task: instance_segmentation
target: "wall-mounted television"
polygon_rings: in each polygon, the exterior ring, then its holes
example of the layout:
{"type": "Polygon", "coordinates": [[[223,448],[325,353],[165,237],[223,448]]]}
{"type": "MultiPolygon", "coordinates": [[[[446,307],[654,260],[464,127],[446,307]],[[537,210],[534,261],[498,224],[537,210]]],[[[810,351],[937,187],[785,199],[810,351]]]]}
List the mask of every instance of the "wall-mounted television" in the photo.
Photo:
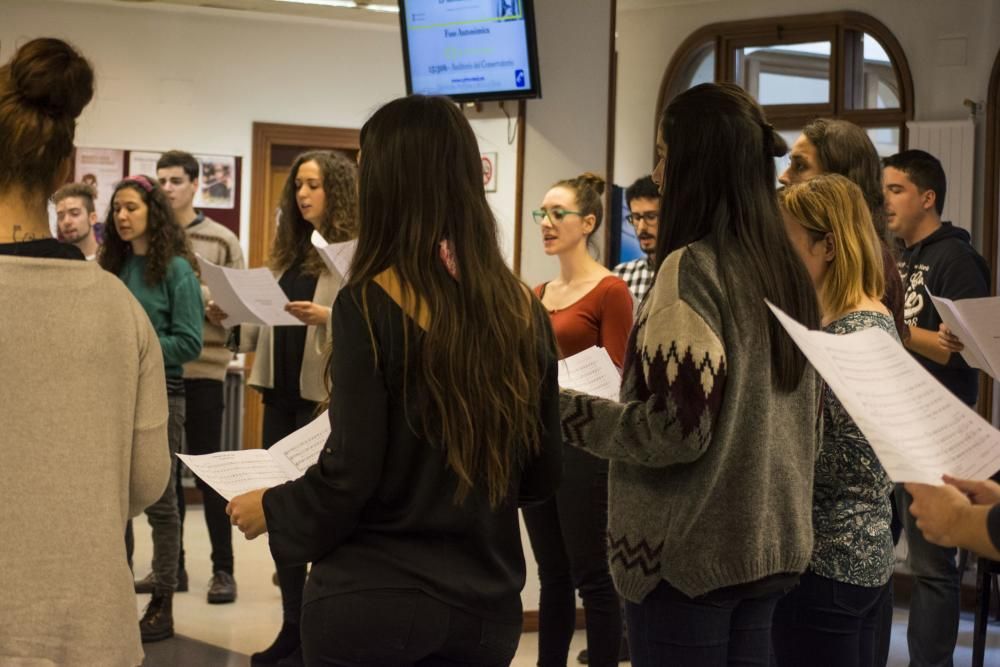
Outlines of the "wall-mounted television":
{"type": "Polygon", "coordinates": [[[532,98],[541,96],[532,0],[400,0],[400,19],[407,94],[443,95],[460,102],[532,98]]]}

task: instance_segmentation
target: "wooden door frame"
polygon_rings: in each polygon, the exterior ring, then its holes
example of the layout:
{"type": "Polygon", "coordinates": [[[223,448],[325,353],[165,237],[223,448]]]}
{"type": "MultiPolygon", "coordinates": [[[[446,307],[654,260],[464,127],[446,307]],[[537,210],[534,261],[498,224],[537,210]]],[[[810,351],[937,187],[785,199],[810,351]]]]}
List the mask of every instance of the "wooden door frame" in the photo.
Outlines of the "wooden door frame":
{"type": "MultiPolygon", "coordinates": [[[[278,146],[302,146],[311,148],[356,151],[360,149],[360,131],[356,129],[254,122],[252,128],[250,227],[248,244],[249,245],[249,268],[264,266],[269,251],[266,230],[268,225],[273,223],[273,214],[267,207],[273,149],[278,146]]],[[[262,406],[259,394],[248,390],[245,394],[243,419],[244,427],[243,448],[260,448],[262,441],[262,406]]],[[[252,355],[248,355],[247,368],[252,367],[252,355]]]]}

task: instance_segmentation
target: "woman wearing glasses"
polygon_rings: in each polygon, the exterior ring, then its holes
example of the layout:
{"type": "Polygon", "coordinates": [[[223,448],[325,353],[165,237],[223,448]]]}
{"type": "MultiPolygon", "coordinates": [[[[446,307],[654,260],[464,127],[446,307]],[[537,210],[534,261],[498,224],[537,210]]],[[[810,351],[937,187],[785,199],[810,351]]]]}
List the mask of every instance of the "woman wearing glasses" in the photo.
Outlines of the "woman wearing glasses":
{"type": "MultiPolygon", "coordinates": [[[[562,484],[554,497],[539,506],[524,509],[524,518],[538,566],[541,590],[539,616],[539,667],[565,666],[575,625],[576,590],[581,595],[585,611],[589,664],[598,666],[617,665],[623,624],[618,599],[611,579],[606,554],[607,502],[607,463],[579,449],[566,449],[562,484]]],[[[535,288],[552,321],[561,359],[595,346],[604,347],[615,364],[621,368],[632,320],[632,299],[626,284],[589,255],[589,245],[602,220],[604,180],[589,173],[558,182],[546,193],[540,208],[532,213],[541,230],[545,254],[559,258],[560,270],[558,277],[535,288]]]]}

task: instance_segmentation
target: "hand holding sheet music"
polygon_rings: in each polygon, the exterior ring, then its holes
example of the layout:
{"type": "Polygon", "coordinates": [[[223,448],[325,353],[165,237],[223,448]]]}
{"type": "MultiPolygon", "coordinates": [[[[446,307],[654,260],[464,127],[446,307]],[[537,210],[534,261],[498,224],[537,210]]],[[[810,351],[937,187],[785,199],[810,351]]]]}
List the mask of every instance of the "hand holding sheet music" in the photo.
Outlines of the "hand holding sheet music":
{"type": "Polygon", "coordinates": [[[583,351],[559,361],[559,384],[562,388],[569,389],[611,400],[618,401],[621,383],[621,375],[605,349],[593,346],[583,351]]]}
{"type": "Polygon", "coordinates": [[[830,387],[866,437],[888,474],[894,481],[939,484],[944,473],[960,478],[985,479],[1000,469],[1000,433],[952,394],[922,367],[900,344],[884,331],[873,328],[845,335],[835,335],[807,329],[768,302],[776,317],[830,387]]]}
{"type": "Polygon", "coordinates": [[[245,323],[269,326],[302,326],[303,323],[284,310],[289,301],[269,269],[261,268],[242,270],[218,266],[198,255],[199,266],[202,280],[211,292],[213,301],[228,315],[222,324],[227,327],[245,323]]]}
{"type": "Polygon", "coordinates": [[[261,488],[268,488],[300,478],[310,466],[316,462],[330,434],[329,416],[324,413],[305,426],[282,439],[268,450],[256,449],[220,452],[204,455],[191,455],[177,454],[179,458],[201,479],[228,500],[247,492],[261,488]]]}
{"type": "Polygon", "coordinates": [[[995,379],[1000,379],[1000,297],[973,298],[956,301],[935,296],[928,292],[941,319],[962,342],[966,348],[960,354],[971,367],[982,370],[995,379]]]}

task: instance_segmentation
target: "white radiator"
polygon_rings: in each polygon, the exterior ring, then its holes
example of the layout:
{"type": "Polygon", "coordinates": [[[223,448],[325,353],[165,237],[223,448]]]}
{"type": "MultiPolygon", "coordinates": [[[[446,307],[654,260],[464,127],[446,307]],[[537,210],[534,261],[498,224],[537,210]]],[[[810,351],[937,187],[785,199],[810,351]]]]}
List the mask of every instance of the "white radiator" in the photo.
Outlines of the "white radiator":
{"type": "Polygon", "coordinates": [[[944,169],[947,180],[947,191],[942,219],[961,227],[972,233],[973,213],[975,150],[975,125],[972,119],[957,121],[908,122],[908,148],[924,150],[940,160],[944,169]]]}

